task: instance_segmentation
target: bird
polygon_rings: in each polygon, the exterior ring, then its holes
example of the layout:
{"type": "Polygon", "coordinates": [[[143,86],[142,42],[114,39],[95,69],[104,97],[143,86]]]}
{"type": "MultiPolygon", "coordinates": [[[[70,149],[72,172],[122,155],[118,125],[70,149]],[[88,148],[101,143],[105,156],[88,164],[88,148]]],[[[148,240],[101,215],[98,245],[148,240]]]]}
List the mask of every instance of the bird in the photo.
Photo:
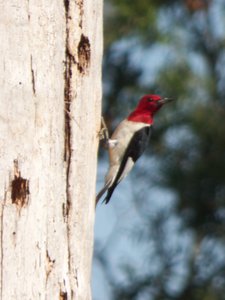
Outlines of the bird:
{"type": "Polygon", "coordinates": [[[136,107],[118,126],[113,133],[110,139],[108,137],[108,133],[106,134],[109,156],[109,168],[105,178],[105,185],[99,192],[96,197],[96,205],[105,192],[107,192],[106,196],[103,201],[106,205],[108,203],[116,187],[127,175],[131,170],[136,162],[145,150],[149,142],[152,132],[153,118],[156,113],[161,109],[163,105],[168,103],[175,99],[171,98],[165,98],[155,94],[147,94],[140,99],[136,107]]]}

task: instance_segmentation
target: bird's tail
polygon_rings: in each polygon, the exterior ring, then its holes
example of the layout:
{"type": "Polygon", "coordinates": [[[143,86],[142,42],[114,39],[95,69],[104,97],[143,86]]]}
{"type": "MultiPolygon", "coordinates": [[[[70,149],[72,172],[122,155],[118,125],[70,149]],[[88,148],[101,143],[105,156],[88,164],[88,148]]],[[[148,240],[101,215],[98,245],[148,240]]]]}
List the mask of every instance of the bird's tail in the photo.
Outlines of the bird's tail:
{"type": "Polygon", "coordinates": [[[110,182],[109,182],[106,184],[105,185],[99,192],[96,197],[96,206],[98,202],[102,196],[106,191],[110,185],[110,182]]]}
{"type": "Polygon", "coordinates": [[[117,184],[114,184],[110,187],[109,188],[107,194],[103,201],[103,203],[107,204],[109,201],[113,193],[115,188],[116,188],[117,184]]]}

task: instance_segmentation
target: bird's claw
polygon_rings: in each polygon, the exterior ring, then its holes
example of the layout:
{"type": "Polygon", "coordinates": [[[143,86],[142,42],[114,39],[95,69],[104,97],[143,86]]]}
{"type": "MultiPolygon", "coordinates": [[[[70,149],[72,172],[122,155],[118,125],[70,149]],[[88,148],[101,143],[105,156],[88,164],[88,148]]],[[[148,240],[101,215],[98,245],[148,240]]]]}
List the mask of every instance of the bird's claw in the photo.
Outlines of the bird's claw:
{"type": "Polygon", "coordinates": [[[101,142],[102,140],[103,147],[107,149],[112,148],[113,148],[117,145],[118,141],[117,140],[113,140],[109,138],[109,136],[108,129],[106,125],[103,116],[101,119],[101,129],[99,133],[99,138],[101,142]]]}
{"type": "Polygon", "coordinates": [[[99,134],[99,138],[102,143],[103,147],[107,149],[109,148],[109,136],[108,129],[106,125],[103,116],[101,119],[101,128],[99,134]]]}
{"type": "Polygon", "coordinates": [[[103,117],[101,119],[101,128],[99,134],[99,139],[102,140],[107,141],[109,139],[109,135],[108,130],[103,117]]]}

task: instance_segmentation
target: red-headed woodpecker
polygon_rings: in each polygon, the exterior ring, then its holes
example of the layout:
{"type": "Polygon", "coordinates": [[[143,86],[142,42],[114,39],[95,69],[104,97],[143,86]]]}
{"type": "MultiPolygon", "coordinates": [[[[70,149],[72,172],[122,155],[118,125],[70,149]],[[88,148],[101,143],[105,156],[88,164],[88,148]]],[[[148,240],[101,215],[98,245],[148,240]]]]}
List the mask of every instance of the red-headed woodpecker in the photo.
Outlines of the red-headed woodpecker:
{"type": "Polygon", "coordinates": [[[109,169],[105,179],[105,184],[96,197],[96,204],[103,194],[107,191],[107,194],[104,200],[106,204],[108,203],[114,190],[123,178],[125,178],[137,160],[143,153],[148,144],[151,134],[154,114],[165,104],[173,100],[170,98],[163,98],[158,95],[145,95],[140,100],[134,111],[124,120],[120,123],[113,133],[111,138],[108,142],[109,159],[110,163],[109,169]]]}

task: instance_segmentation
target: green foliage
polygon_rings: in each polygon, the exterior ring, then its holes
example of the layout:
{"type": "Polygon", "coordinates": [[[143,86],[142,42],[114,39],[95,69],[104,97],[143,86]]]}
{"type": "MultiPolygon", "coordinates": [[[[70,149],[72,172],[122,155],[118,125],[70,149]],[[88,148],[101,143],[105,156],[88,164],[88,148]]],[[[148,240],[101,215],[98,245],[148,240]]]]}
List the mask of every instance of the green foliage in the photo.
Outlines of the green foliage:
{"type": "Polygon", "coordinates": [[[116,40],[125,36],[129,36],[149,33],[149,38],[153,39],[157,34],[155,25],[156,13],[154,5],[150,1],[146,0],[139,1],[119,0],[110,1],[113,5],[113,7],[106,4],[106,10],[108,10],[108,17],[105,23],[105,44],[107,45],[111,43],[116,40]],[[149,29],[151,26],[151,32],[149,29]],[[137,12],[134,14],[133,12],[137,12]]]}
{"type": "Polygon", "coordinates": [[[201,235],[209,234],[224,235],[224,229],[223,227],[224,221],[219,218],[220,209],[225,207],[225,158],[224,154],[225,136],[225,111],[213,103],[207,103],[204,105],[200,105],[196,106],[194,111],[190,113],[189,127],[195,137],[195,141],[192,139],[183,143],[180,147],[174,149],[165,148],[165,151],[169,152],[169,160],[171,161],[164,166],[165,175],[168,186],[172,187],[178,194],[180,199],[179,210],[191,209],[193,213],[188,221],[201,235]]]}
{"type": "MultiPolygon", "coordinates": [[[[108,122],[121,112],[123,118],[132,101],[142,93],[159,90],[165,96],[174,96],[178,101],[162,111],[157,118],[157,123],[151,144],[151,157],[154,156],[158,163],[157,176],[152,175],[151,170],[139,182],[149,184],[150,178],[161,190],[168,189],[174,193],[176,200],[174,208],[175,214],[182,224],[176,234],[181,239],[186,232],[192,232],[192,250],[182,257],[182,262],[175,259],[179,252],[179,246],[172,251],[164,233],[169,216],[159,213],[156,223],[146,209],[141,210],[144,200],[140,201],[141,193],[137,192],[138,207],[142,214],[144,225],[139,231],[145,232],[146,241],[157,249],[157,254],[163,267],[157,274],[151,274],[141,277],[132,264],[124,266],[128,275],[126,285],[110,282],[114,288],[114,299],[189,300],[225,300],[225,260],[211,253],[221,250],[225,252],[224,226],[225,222],[225,79],[225,72],[221,68],[225,55],[224,45],[225,35],[221,27],[225,22],[224,10],[217,11],[217,15],[211,9],[188,12],[185,6],[186,1],[146,1],[110,0],[109,16],[106,21],[105,34],[107,47],[104,68],[105,79],[108,86],[105,96],[106,102],[105,110],[108,122]],[[171,51],[169,59],[165,59],[161,67],[155,71],[153,82],[141,84],[141,68],[131,62],[131,54],[135,47],[125,49],[115,48],[115,41],[130,40],[135,38],[143,48],[151,50],[153,45],[168,47],[171,51]],[[178,292],[170,292],[168,281],[175,275],[174,266],[178,266],[182,269],[186,265],[186,274],[178,292]],[[160,18],[164,18],[168,27],[163,32],[160,28],[160,18]],[[192,60],[194,56],[199,57],[195,65],[192,60]],[[220,23],[216,21],[220,13],[220,23]],[[210,245],[205,241],[214,241],[210,245]],[[168,32],[169,38],[165,37],[168,32]]],[[[154,262],[156,256],[151,258],[154,262]]]]}

